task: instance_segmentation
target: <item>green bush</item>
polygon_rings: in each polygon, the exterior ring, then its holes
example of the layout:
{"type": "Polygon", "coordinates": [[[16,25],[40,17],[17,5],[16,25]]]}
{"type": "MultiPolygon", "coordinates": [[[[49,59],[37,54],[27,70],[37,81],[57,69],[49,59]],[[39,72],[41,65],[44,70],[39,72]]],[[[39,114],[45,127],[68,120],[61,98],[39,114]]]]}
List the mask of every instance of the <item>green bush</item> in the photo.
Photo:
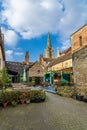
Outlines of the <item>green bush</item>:
{"type": "Polygon", "coordinates": [[[27,90],[23,89],[21,90],[10,90],[12,91],[5,90],[0,93],[0,102],[2,103],[6,102],[12,105],[12,106],[16,106],[17,104],[21,102],[21,100],[24,100],[25,102],[29,100],[32,101],[34,101],[35,103],[36,99],[41,99],[41,101],[44,101],[46,97],[45,91],[43,90],[27,90]]]}
{"type": "Polygon", "coordinates": [[[65,97],[72,97],[77,94],[77,91],[75,87],[71,87],[63,86],[62,87],[58,87],[57,90],[57,94],[65,97]]]}
{"type": "Polygon", "coordinates": [[[35,101],[37,98],[43,100],[45,100],[46,96],[46,94],[44,90],[31,90],[30,93],[30,99],[31,101],[35,101]]]}

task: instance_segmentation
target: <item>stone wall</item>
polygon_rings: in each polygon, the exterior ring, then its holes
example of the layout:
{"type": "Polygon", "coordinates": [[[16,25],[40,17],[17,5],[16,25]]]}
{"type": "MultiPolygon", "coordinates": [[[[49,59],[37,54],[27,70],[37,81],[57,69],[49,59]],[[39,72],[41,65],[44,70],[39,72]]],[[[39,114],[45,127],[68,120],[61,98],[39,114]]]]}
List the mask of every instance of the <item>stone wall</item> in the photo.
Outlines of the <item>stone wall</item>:
{"type": "Polygon", "coordinates": [[[85,25],[82,27],[74,33],[71,35],[72,49],[72,51],[73,53],[79,50],[85,46],[86,44],[87,46],[87,25],[85,25]]]}
{"type": "Polygon", "coordinates": [[[73,53],[72,57],[73,63],[73,67],[74,77],[74,81],[75,85],[83,87],[82,86],[86,87],[84,86],[87,86],[87,46],[84,47],[78,51],[74,53],[73,53]]]}

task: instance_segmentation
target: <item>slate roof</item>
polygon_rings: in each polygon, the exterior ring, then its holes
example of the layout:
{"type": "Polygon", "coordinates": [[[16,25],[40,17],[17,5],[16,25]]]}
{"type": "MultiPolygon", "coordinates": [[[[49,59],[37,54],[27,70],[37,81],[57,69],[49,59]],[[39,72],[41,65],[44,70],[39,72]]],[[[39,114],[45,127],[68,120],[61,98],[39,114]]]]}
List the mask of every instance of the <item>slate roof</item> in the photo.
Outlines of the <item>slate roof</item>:
{"type": "Polygon", "coordinates": [[[68,53],[62,56],[57,58],[50,63],[49,63],[47,67],[50,67],[57,64],[62,62],[66,60],[72,59],[72,53],[68,53]]]}
{"type": "Polygon", "coordinates": [[[24,67],[25,67],[27,71],[29,68],[30,67],[34,64],[33,63],[29,65],[26,65],[21,62],[12,62],[6,61],[6,66],[8,71],[12,71],[15,72],[20,73],[24,71],[24,67]]]}

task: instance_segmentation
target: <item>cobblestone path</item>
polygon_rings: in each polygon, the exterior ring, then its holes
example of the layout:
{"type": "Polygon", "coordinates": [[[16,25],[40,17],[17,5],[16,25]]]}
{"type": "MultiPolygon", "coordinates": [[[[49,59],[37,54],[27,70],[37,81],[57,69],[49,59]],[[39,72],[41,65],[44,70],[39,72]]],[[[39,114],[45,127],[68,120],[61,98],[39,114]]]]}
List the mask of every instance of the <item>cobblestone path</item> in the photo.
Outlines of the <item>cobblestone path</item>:
{"type": "Polygon", "coordinates": [[[51,93],[47,93],[47,98],[45,102],[41,103],[32,103],[28,105],[24,104],[25,105],[17,105],[19,106],[12,108],[14,107],[8,107],[5,109],[0,108],[0,130],[87,130],[87,104],[82,102],[77,101],[69,98],[61,97],[57,95],[51,93]]]}

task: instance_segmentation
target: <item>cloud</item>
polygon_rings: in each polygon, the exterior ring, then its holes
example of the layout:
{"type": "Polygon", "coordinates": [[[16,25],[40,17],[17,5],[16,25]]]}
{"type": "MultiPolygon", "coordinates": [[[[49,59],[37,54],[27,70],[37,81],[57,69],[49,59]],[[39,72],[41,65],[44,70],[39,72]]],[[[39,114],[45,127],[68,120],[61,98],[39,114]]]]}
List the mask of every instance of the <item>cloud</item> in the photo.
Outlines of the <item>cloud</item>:
{"type": "Polygon", "coordinates": [[[15,52],[14,55],[19,56],[21,56],[25,54],[22,52],[15,52]]]}
{"type": "MultiPolygon", "coordinates": [[[[3,10],[1,10],[1,16],[0,14],[1,22],[7,25],[11,29],[9,33],[9,30],[6,36],[11,37],[15,37],[15,38],[17,41],[17,34],[14,32],[18,32],[18,34],[20,34],[23,39],[29,39],[38,37],[48,32],[49,31],[52,33],[57,33],[57,35],[60,35],[60,40],[62,44],[60,45],[64,46],[64,43],[67,43],[67,39],[70,38],[70,35],[79,28],[87,22],[87,0],[43,0],[45,1],[41,0],[36,1],[34,0],[3,0],[2,3],[3,10]],[[12,34],[11,32],[12,30],[12,34]]],[[[10,38],[8,39],[7,37],[6,41],[8,45],[12,45],[12,41],[16,43],[18,42],[10,38]]]]}
{"type": "Polygon", "coordinates": [[[13,50],[6,50],[5,52],[6,56],[6,60],[9,61],[13,61],[13,50]]]}
{"type": "Polygon", "coordinates": [[[53,32],[57,31],[57,28],[56,28],[59,18],[60,18],[63,11],[62,10],[62,5],[57,1],[59,0],[43,0],[45,1],[40,0],[36,1],[32,0],[33,1],[29,0],[4,0],[2,3],[3,9],[1,13],[3,23],[7,23],[8,25],[9,26],[17,32],[20,33],[23,38],[30,39],[34,37],[37,37],[43,34],[48,32],[49,31],[53,32]]]}
{"type": "Polygon", "coordinates": [[[16,31],[11,30],[7,30],[4,28],[2,28],[2,32],[4,33],[5,43],[7,46],[15,47],[17,43],[18,39],[18,35],[14,32],[16,31]]]}
{"type": "Polygon", "coordinates": [[[62,42],[61,50],[63,51],[70,47],[71,46],[70,41],[70,39],[68,39],[62,42]]]}
{"type": "Polygon", "coordinates": [[[6,59],[8,61],[14,61],[16,58],[16,61],[23,61],[24,59],[23,60],[24,56],[23,58],[24,54],[23,52],[17,52],[17,50],[11,49],[10,49],[5,51],[6,59]]]}

